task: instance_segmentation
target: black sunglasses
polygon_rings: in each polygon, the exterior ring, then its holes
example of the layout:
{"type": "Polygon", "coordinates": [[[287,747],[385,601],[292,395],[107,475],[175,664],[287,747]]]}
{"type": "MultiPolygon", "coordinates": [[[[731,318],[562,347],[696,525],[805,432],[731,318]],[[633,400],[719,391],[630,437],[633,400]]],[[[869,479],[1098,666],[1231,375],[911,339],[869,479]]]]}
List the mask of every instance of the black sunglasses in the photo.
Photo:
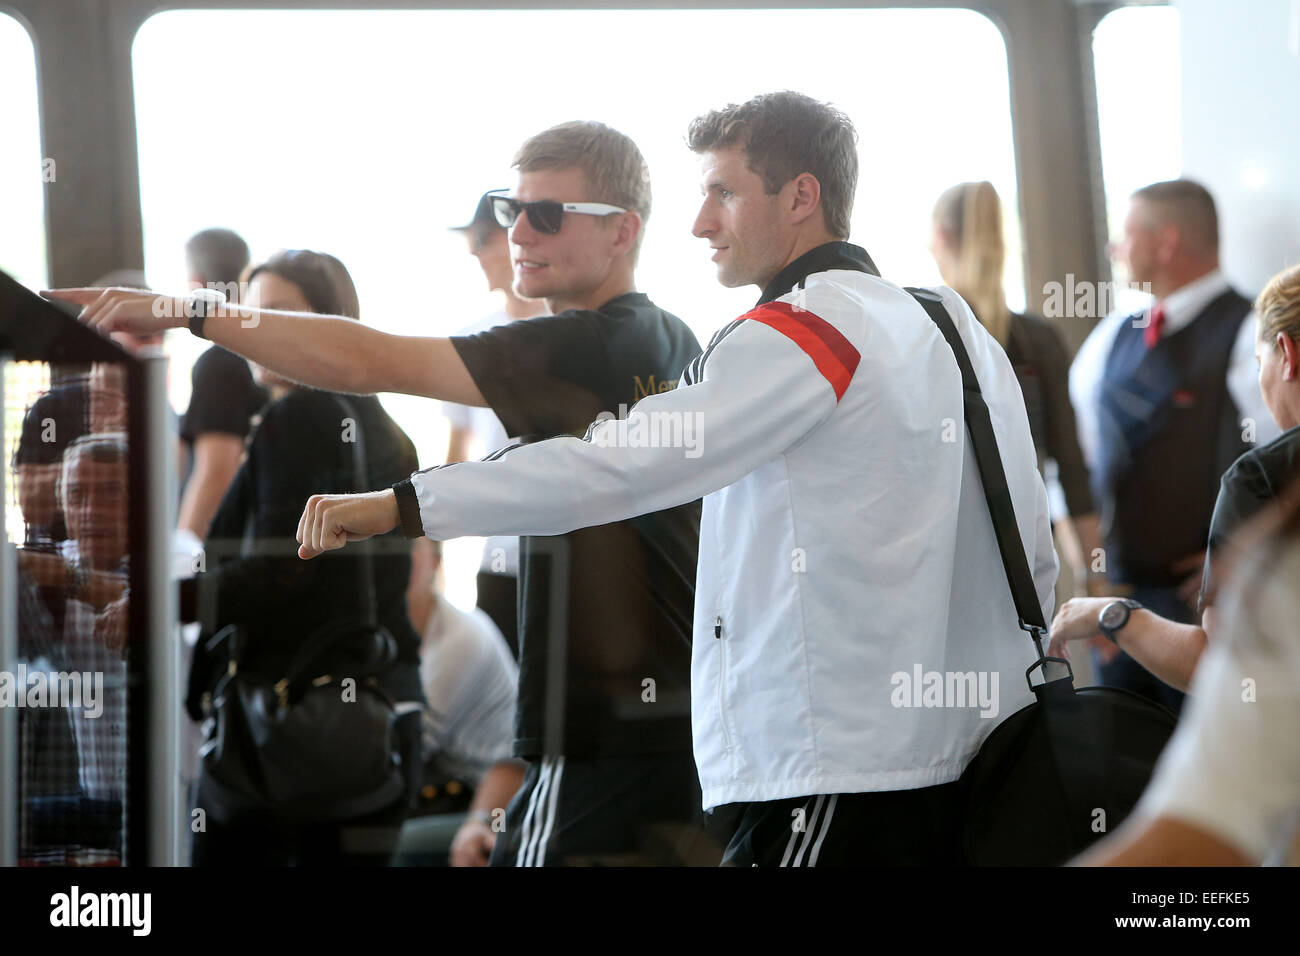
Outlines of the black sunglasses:
{"type": "Polygon", "coordinates": [[[559,233],[565,212],[600,216],[628,212],[625,208],[605,203],[585,202],[562,202],[551,200],[526,202],[504,195],[505,189],[489,193],[489,200],[496,222],[506,229],[512,227],[521,213],[525,213],[532,228],[542,234],[553,235],[559,233]]]}

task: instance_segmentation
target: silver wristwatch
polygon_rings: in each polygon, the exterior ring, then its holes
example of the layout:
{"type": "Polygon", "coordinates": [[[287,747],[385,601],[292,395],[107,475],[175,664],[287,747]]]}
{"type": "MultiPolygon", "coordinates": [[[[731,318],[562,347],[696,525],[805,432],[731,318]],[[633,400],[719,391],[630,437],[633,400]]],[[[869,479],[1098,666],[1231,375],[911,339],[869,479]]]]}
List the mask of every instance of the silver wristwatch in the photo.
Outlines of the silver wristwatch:
{"type": "Polygon", "coordinates": [[[1135,600],[1128,598],[1121,598],[1106,605],[1101,611],[1098,618],[1098,628],[1102,634],[1114,643],[1117,643],[1116,633],[1126,625],[1133,611],[1144,607],[1135,600]]]}

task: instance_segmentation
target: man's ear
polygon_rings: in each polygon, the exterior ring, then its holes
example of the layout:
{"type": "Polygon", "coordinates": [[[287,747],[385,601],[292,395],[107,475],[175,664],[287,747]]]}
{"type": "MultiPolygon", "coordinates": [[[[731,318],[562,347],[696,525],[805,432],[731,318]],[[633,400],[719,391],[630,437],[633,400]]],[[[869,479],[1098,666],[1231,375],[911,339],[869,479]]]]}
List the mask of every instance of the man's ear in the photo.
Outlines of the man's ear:
{"type": "Polygon", "coordinates": [[[1167,264],[1175,259],[1184,247],[1183,238],[1177,226],[1170,224],[1157,227],[1157,248],[1158,260],[1163,264],[1167,264]]]}
{"type": "Polygon", "coordinates": [[[1278,332],[1276,338],[1276,344],[1281,354],[1283,365],[1283,381],[1293,381],[1300,377],[1300,345],[1290,336],[1283,332],[1278,332]]]}
{"type": "Polygon", "coordinates": [[[634,247],[643,225],[641,216],[636,211],[629,211],[619,215],[614,242],[611,252],[616,255],[629,254],[634,247]]]}
{"type": "Polygon", "coordinates": [[[792,224],[800,224],[819,211],[821,195],[820,184],[816,177],[810,173],[804,172],[795,177],[787,187],[790,192],[790,210],[792,224]]]}

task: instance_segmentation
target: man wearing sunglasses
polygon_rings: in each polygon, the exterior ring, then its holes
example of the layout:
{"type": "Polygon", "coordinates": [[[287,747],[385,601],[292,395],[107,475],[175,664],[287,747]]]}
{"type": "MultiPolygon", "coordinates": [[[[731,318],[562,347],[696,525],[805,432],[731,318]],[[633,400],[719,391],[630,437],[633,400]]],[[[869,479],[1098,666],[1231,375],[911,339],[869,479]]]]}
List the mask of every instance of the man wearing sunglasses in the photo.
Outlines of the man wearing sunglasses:
{"type": "MultiPolygon", "coordinates": [[[[365,394],[389,390],[493,409],[507,432],[526,443],[565,434],[582,435],[593,419],[633,405],[647,392],[668,389],[701,348],[689,328],[635,289],[634,269],[652,197],[645,162],[631,139],[601,123],[577,122],[557,126],[528,140],[516,154],[517,187],[491,196],[494,217],[509,230],[517,295],[544,300],[553,314],[450,339],[389,335],[347,320],[269,311],[240,311],[113,290],[59,290],[49,295],[86,306],[82,318],[101,331],[174,328],[187,323],[198,333],[286,377],[324,389],[365,394]]],[[[520,678],[514,753],[529,762],[523,784],[504,815],[488,812],[479,824],[496,835],[492,863],[512,866],[575,863],[717,863],[722,845],[706,831],[691,743],[689,691],[691,629],[700,503],[689,499],[668,510],[553,537],[520,539],[520,678]]],[[[513,486],[509,497],[523,502],[533,495],[527,477],[513,486]]]]}
{"type": "MultiPolygon", "coordinates": [[[[915,297],[882,278],[864,249],[847,242],[858,168],[856,133],[847,115],[799,94],[785,91],[714,111],[692,122],[687,141],[701,159],[703,200],[693,233],[708,242],[721,284],[762,288],[757,307],[722,327],[672,391],[646,397],[621,420],[598,421],[583,439],[566,437],[519,447],[497,459],[417,473],[388,492],[310,498],[297,529],[304,559],[393,527],[439,539],[483,533],[558,533],[673,506],[704,495],[694,621],[692,685],[695,751],[705,805],[740,813],[725,859],[734,865],[951,864],[959,859],[962,794],[958,779],[988,732],[1031,698],[1024,676],[1036,653],[1019,627],[965,424],[961,376],[951,347],[915,297]],[[639,438],[655,421],[702,419],[704,441],[696,448],[649,443],[639,438]]],[[[936,291],[967,349],[996,433],[1018,529],[1045,618],[1050,621],[1056,568],[1046,499],[1019,385],[1007,356],[951,288],[936,291]]]]}

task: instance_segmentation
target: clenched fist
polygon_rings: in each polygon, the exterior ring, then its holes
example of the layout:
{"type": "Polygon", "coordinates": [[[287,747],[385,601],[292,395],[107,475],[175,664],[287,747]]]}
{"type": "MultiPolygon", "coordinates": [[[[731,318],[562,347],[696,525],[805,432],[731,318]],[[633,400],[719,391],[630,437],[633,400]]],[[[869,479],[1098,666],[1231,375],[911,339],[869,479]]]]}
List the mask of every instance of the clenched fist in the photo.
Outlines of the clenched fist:
{"type": "Polygon", "coordinates": [[[296,538],[300,545],[298,552],[300,559],[310,559],[326,551],[341,549],[347,542],[358,541],[390,531],[398,525],[400,519],[395,493],[391,489],[372,493],[348,495],[314,495],[308,501],[299,522],[296,538]]]}

